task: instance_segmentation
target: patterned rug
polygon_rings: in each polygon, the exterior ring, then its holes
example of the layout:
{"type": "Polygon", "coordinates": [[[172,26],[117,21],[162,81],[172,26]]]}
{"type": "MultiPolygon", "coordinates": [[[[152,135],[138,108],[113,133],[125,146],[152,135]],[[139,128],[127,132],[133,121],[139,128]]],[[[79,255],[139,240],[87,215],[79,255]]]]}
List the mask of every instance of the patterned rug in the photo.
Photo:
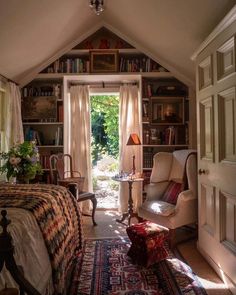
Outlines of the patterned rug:
{"type": "Polygon", "coordinates": [[[168,258],[148,268],[140,267],[142,266],[133,265],[130,259],[126,254],[130,246],[130,241],[126,238],[114,239],[86,240],[85,242],[82,256],[78,257],[76,263],[71,286],[70,295],[104,295],[108,294],[113,295],[176,295],[180,294],[197,295],[206,295],[207,293],[201,285],[197,277],[190,268],[177,253],[174,254],[168,250],[168,258]]]}

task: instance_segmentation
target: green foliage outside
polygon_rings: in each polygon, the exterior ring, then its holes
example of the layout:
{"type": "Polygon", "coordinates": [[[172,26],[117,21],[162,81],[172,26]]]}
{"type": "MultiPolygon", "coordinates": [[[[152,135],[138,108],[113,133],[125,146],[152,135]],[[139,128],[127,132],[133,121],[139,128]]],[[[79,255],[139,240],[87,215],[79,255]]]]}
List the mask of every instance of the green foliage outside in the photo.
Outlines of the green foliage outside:
{"type": "Polygon", "coordinates": [[[93,189],[96,190],[98,189],[98,181],[96,176],[93,176],[92,179],[93,189]]]}
{"type": "Polygon", "coordinates": [[[91,96],[91,114],[92,136],[92,159],[94,164],[105,154],[113,156],[114,158],[118,158],[119,150],[119,132],[118,128],[119,112],[119,97],[114,95],[106,95],[102,96],[91,96]]]}
{"type": "Polygon", "coordinates": [[[110,172],[114,172],[118,171],[119,165],[118,160],[117,162],[110,164],[109,168],[108,166],[108,171],[110,172]]]}
{"type": "Polygon", "coordinates": [[[119,183],[114,181],[110,181],[109,184],[109,186],[112,190],[117,191],[119,190],[119,183]]]}

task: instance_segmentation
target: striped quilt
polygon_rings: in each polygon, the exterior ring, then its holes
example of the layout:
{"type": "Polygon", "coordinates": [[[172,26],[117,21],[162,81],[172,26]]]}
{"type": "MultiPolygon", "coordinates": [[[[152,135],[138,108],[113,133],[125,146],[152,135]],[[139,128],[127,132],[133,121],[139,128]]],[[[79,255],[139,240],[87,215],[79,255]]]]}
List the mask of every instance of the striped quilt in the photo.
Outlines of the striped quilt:
{"type": "Polygon", "coordinates": [[[82,248],[82,237],[81,218],[78,204],[73,196],[63,187],[54,185],[34,184],[35,185],[27,184],[18,185],[4,184],[0,184],[0,207],[14,207],[26,209],[32,212],[38,224],[44,238],[46,247],[48,252],[52,267],[52,277],[56,294],[60,294],[64,292],[66,278],[76,252],[82,248]]]}

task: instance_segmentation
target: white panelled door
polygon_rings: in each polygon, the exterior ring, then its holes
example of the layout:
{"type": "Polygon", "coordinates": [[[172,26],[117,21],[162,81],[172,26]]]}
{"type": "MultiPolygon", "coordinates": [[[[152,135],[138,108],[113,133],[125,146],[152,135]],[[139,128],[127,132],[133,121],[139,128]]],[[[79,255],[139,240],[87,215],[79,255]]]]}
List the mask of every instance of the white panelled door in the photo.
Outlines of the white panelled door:
{"type": "MultiPolygon", "coordinates": [[[[199,238],[198,245],[201,252],[221,276],[229,285],[232,291],[236,293],[236,92],[235,37],[231,37],[232,29],[219,36],[200,53],[197,59],[197,106],[198,128],[198,176],[199,214],[199,238]]],[[[234,28],[236,32],[236,24],[234,24],[234,28]]]]}

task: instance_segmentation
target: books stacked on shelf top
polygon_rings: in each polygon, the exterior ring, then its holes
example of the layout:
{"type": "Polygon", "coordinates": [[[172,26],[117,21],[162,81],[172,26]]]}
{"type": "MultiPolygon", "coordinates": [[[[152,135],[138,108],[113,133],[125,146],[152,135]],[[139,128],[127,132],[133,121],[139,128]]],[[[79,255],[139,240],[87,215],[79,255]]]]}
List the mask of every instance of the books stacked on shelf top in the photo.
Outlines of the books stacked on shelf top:
{"type": "Polygon", "coordinates": [[[61,84],[56,83],[58,84],[44,85],[38,85],[40,86],[32,85],[34,86],[30,85],[27,86],[22,89],[22,97],[24,98],[28,97],[51,96],[55,96],[58,98],[62,97],[61,96],[61,84]]]}
{"type": "Polygon", "coordinates": [[[78,58],[68,58],[64,60],[57,60],[43,71],[43,72],[50,73],[84,73],[89,72],[90,67],[90,63],[89,60],[78,58]]]}
{"type": "Polygon", "coordinates": [[[142,57],[121,57],[120,60],[120,72],[157,72],[162,71],[159,69],[163,69],[160,65],[148,57],[144,57],[140,56],[142,57]]]}

